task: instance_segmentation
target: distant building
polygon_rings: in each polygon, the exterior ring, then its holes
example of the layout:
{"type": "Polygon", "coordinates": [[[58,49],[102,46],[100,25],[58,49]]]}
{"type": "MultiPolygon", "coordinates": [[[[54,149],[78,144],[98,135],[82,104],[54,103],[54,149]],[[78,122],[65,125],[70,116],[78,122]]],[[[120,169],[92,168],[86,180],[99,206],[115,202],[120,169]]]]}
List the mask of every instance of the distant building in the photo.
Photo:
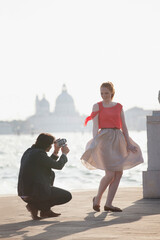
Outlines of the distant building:
{"type": "Polygon", "coordinates": [[[43,96],[42,100],[39,100],[38,96],[36,96],[35,107],[35,113],[37,116],[48,115],[49,115],[50,112],[49,107],[50,109],[49,103],[45,98],[45,96],[43,96]]]}
{"type": "Polygon", "coordinates": [[[61,132],[68,131],[66,132],[76,131],[80,131],[84,128],[83,124],[84,120],[84,117],[80,116],[78,112],[76,111],[73,98],[68,94],[67,90],[66,85],[63,85],[61,94],[57,97],[55,105],[55,108],[53,112],[50,112],[50,106],[44,95],[41,101],[36,95],[35,106],[35,114],[27,119],[27,125],[31,127],[31,131],[38,132],[43,132],[41,131],[50,132],[61,132]]]}
{"type": "MultiPolygon", "coordinates": [[[[87,127],[84,127],[84,120],[86,116],[81,116],[76,110],[73,98],[67,91],[66,85],[63,85],[61,94],[57,98],[55,103],[55,107],[54,111],[50,111],[50,105],[44,95],[41,100],[37,95],[35,101],[35,113],[24,121],[15,120],[10,122],[8,121],[0,121],[0,134],[32,134],[36,133],[45,132],[56,133],[54,132],[90,131],[92,127],[92,122],[88,123],[87,127]]],[[[145,110],[141,108],[135,107],[126,111],[125,112],[125,117],[128,129],[137,131],[146,130],[146,116],[152,114],[152,110],[145,110]]]]}
{"type": "Polygon", "coordinates": [[[134,130],[139,131],[146,130],[146,116],[151,115],[152,115],[152,110],[145,110],[141,108],[135,107],[130,109],[126,111],[125,112],[125,118],[127,125],[128,129],[130,130],[134,130]]]}
{"type": "Polygon", "coordinates": [[[12,130],[10,122],[6,121],[0,121],[0,134],[12,134],[12,130]]]}

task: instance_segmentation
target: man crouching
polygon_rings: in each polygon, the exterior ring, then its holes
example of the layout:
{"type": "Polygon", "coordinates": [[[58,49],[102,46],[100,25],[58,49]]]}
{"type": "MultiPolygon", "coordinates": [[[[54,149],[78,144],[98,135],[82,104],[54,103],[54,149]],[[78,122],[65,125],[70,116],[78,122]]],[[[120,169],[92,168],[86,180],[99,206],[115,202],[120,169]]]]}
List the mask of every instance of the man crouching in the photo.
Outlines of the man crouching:
{"type": "Polygon", "coordinates": [[[61,170],[67,162],[67,156],[69,149],[66,144],[62,146],[59,146],[52,135],[45,133],[41,133],[38,137],[35,143],[29,148],[25,151],[22,157],[21,162],[18,181],[18,194],[22,199],[24,201],[28,203],[26,207],[31,213],[32,219],[37,220],[42,218],[55,217],[61,215],[52,211],[51,212],[51,207],[69,202],[72,198],[71,193],[67,191],[53,186],[55,175],[51,168],[61,170]],[[52,144],[54,144],[54,150],[53,154],[49,157],[46,153],[50,151],[52,144]],[[58,153],[61,148],[62,155],[58,158],[58,153]],[[38,210],[40,210],[40,217],[38,217],[38,210]]]}

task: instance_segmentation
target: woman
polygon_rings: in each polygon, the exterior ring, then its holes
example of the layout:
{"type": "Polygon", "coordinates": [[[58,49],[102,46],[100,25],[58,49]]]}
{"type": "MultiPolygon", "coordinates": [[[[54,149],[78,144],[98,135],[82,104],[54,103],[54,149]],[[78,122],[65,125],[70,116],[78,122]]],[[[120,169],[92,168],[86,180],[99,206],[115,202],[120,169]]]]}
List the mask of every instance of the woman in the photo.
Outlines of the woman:
{"type": "Polygon", "coordinates": [[[93,199],[93,210],[100,212],[100,203],[102,196],[104,192],[108,186],[108,194],[104,208],[105,211],[119,212],[123,211],[121,209],[112,205],[112,202],[116,193],[119,183],[123,173],[123,170],[131,168],[143,162],[142,154],[140,148],[129,136],[127,128],[125,121],[124,113],[121,104],[112,101],[115,93],[114,87],[111,82],[106,82],[101,85],[100,89],[101,93],[102,101],[95,104],[93,106],[92,114],[86,118],[85,126],[89,120],[93,119],[93,139],[88,142],[85,153],[81,157],[83,164],[89,169],[101,169],[105,171],[105,176],[101,179],[97,195],[93,199]]]}

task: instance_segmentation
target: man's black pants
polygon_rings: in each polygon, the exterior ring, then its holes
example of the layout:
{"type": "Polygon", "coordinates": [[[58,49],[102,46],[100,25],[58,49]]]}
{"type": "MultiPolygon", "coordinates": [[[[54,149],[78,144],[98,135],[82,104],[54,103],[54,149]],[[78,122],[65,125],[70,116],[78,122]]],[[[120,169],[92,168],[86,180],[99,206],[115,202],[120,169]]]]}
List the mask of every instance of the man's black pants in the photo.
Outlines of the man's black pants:
{"type": "Polygon", "coordinates": [[[72,197],[71,193],[63,189],[62,189],[55,187],[51,187],[51,194],[50,199],[42,201],[41,199],[36,200],[33,198],[23,199],[22,197],[22,200],[28,203],[33,205],[33,206],[39,210],[44,211],[49,211],[51,207],[56,206],[54,205],[59,205],[64,204],[68,202],[72,199],[72,197]]]}

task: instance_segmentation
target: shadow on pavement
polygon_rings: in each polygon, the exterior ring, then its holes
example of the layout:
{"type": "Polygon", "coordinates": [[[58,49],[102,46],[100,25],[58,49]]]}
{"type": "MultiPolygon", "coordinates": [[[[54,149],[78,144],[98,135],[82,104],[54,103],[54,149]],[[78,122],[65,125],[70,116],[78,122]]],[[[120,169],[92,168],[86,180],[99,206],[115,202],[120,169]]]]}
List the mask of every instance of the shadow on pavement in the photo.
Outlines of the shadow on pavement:
{"type": "MultiPolygon", "coordinates": [[[[69,236],[73,234],[84,232],[90,229],[98,228],[108,226],[119,224],[127,224],[133,222],[138,221],[144,216],[160,214],[160,200],[156,199],[142,199],[137,201],[132,205],[124,209],[122,213],[114,213],[100,212],[102,213],[89,212],[85,218],[79,221],[66,221],[64,222],[43,220],[39,221],[28,221],[8,224],[0,225],[0,238],[14,237],[18,236],[22,236],[22,239],[27,240],[33,239],[36,240],[45,239],[49,240],[58,239],[69,236]],[[28,231],[24,229],[29,226],[37,226],[44,225],[46,224],[47,226],[43,228],[43,232],[33,236],[27,236],[28,231]],[[110,219],[112,220],[107,220],[107,215],[111,213],[114,218],[110,219]]],[[[75,211],[76,213],[76,208],[75,211]]]]}

